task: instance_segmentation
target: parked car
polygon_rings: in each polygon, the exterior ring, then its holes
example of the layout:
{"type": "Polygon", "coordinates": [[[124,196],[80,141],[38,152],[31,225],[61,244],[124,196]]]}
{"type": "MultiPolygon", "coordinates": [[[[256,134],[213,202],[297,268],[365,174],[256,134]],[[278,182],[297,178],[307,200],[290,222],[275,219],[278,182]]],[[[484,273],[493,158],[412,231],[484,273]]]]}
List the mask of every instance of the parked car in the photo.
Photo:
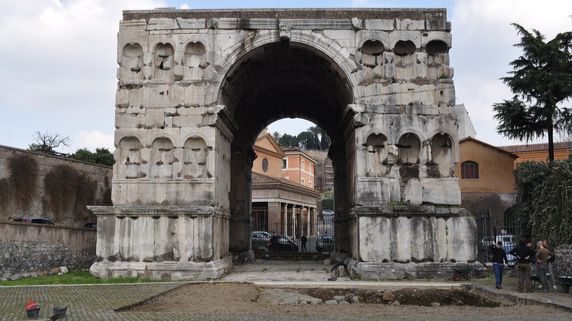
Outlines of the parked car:
{"type": "Polygon", "coordinates": [[[92,229],[96,229],[97,227],[97,223],[85,223],[84,226],[84,228],[92,229]]]}
{"type": "Polygon", "coordinates": [[[332,210],[323,210],[322,213],[324,216],[332,216],[334,215],[334,211],[332,210]]]}
{"type": "Polygon", "coordinates": [[[272,234],[268,232],[264,231],[254,231],[251,233],[251,237],[252,249],[255,249],[266,248],[268,242],[272,236],[272,234]]]}
{"type": "Polygon", "coordinates": [[[294,252],[298,252],[298,247],[292,240],[285,236],[281,235],[273,235],[269,240],[267,243],[267,247],[269,251],[281,251],[294,252]]]}
{"type": "Polygon", "coordinates": [[[54,225],[53,220],[52,222],[49,218],[38,216],[24,216],[20,217],[13,218],[12,221],[30,224],[39,224],[54,225]]]}
{"type": "MultiPolygon", "coordinates": [[[[480,242],[480,244],[483,248],[487,248],[487,250],[492,246],[497,244],[497,242],[501,242],[503,248],[507,254],[508,265],[515,265],[517,260],[515,256],[508,254],[516,245],[516,236],[511,234],[502,234],[500,235],[483,237],[480,242]]],[[[493,255],[488,250],[487,252],[489,256],[493,255]]]]}
{"type": "Polygon", "coordinates": [[[331,236],[327,235],[323,235],[318,237],[316,244],[316,250],[319,252],[330,252],[334,250],[334,238],[331,236]]]}

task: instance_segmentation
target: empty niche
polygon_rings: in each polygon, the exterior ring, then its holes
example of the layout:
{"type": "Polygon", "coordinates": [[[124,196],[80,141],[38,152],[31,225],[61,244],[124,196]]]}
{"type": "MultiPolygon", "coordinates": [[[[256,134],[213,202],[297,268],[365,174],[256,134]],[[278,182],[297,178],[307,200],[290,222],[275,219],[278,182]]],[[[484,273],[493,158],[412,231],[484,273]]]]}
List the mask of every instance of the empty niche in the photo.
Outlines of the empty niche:
{"type": "Polygon", "coordinates": [[[367,176],[384,176],[386,173],[386,167],[384,163],[388,155],[387,140],[385,136],[381,134],[372,134],[368,136],[366,141],[367,161],[367,176]]]}
{"type": "Polygon", "coordinates": [[[450,70],[446,65],[448,64],[448,45],[444,41],[438,40],[432,40],[426,45],[427,59],[428,73],[428,77],[433,79],[448,78],[452,77],[450,70]]]}
{"type": "Polygon", "coordinates": [[[139,140],[135,137],[125,137],[120,140],[119,144],[120,154],[118,162],[123,168],[123,170],[120,169],[120,176],[129,179],[135,179],[146,176],[140,172],[141,158],[141,152],[142,146],[139,140]]]}
{"type": "Polygon", "coordinates": [[[185,179],[207,178],[211,177],[211,176],[207,169],[207,159],[209,151],[209,148],[206,143],[202,138],[198,137],[192,137],[187,139],[184,145],[184,160],[183,175],[185,179]]]}
{"type": "Polygon", "coordinates": [[[452,176],[453,166],[453,162],[452,141],[451,137],[445,133],[440,133],[442,134],[437,134],[432,138],[430,147],[431,149],[431,163],[437,166],[438,172],[440,177],[448,177],[452,176]]]}
{"type": "Polygon", "coordinates": [[[207,65],[205,62],[205,56],[206,50],[204,46],[201,42],[192,42],[186,45],[183,64],[185,68],[185,78],[190,79],[202,79],[202,71],[207,65]]]}
{"type": "Polygon", "coordinates": [[[155,47],[154,56],[155,79],[164,80],[171,80],[173,74],[174,60],[174,50],[171,44],[165,43],[160,43],[155,47]]]}
{"type": "Polygon", "coordinates": [[[191,42],[186,46],[185,50],[185,54],[184,65],[191,68],[200,67],[205,55],[206,51],[204,45],[200,42],[191,42]]]}
{"type": "Polygon", "coordinates": [[[395,59],[395,74],[394,78],[401,81],[415,78],[415,64],[416,58],[414,55],[416,48],[415,44],[411,41],[407,40],[408,41],[398,41],[395,45],[394,49],[395,59]]]}
{"type": "Polygon", "coordinates": [[[121,60],[120,65],[124,71],[123,76],[130,79],[143,79],[143,73],[141,72],[143,67],[143,50],[140,44],[136,43],[127,44],[123,47],[121,60]]]}
{"type": "Polygon", "coordinates": [[[363,45],[361,49],[362,56],[361,57],[361,63],[364,65],[372,68],[378,65],[382,65],[382,55],[384,51],[384,46],[380,41],[376,40],[367,40],[363,45]]]}
{"type": "Polygon", "coordinates": [[[427,54],[432,55],[447,53],[449,49],[447,44],[443,41],[439,40],[433,40],[426,44],[426,50],[427,54]]]}
{"type": "Polygon", "coordinates": [[[401,56],[407,56],[411,55],[416,51],[416,47],[414,43],[412,41],[408,40],[404,41],[400,39],[395,45],[393,50],[396,55],[401,56]]]}
{"type": "Polygon", "coordinates": [[[419,163],[420,145],[421,147],[420,141],[416,135],[411,133],[406,133],[400,137],[398,144],[398,153],[399,157],[398,161],[399,163],[408,165],[415,164],[419,163]]]}
{"type": "Polygon", "coordinates": [[[154,140],[152,145],[151,162],[151,173],[152,178],[173,178],[173,164],[177,161],[174,155],[174,148],[173,144],[170,139],[163,137],[154,140]]]}

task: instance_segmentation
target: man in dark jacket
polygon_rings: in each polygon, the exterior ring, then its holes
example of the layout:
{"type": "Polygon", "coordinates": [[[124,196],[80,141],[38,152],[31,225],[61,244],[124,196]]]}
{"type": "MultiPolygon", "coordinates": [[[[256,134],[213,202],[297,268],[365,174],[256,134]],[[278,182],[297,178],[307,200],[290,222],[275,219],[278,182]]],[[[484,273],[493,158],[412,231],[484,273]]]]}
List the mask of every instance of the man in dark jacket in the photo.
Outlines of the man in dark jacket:
{"type": "Polygon", "coordinates": [[[527,246],[527,242],[524,240],[521,240],[518,246],[509,253],[517,258],[517,262],[516,266],[518,281],[518,292],[529,292],[532,290],[530,276],[531,278],[531,267],[530,265],[531,259],[535,257],[535,251],[531,247],[527,246]]]}
{"type": "Polygon", "coordinates": [[[496,285],[496,289],[501,289],[502,285],[503,275],[504,269],[504,265],[508,263],[506,253],[502,246],[502,242],[498,241],[496,245],[491,245],[491,251],[493,255],[493,270],[495,275],[496,285]]]}

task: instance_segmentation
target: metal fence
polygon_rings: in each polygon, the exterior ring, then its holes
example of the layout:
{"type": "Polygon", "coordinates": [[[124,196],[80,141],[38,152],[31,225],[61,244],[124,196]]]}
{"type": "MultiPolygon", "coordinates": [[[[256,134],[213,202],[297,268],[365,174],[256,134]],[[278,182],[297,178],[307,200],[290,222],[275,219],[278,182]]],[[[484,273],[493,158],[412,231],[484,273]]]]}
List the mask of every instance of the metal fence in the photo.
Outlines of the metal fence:
{"type": "MultiPolygon", "coordinates": [[[[478,234],[477,235],[478,261],[482,263],[487,263],[492,261],[492,253],[491,248],[500,241],[506,253],[509,253],[518,243],[520,233],[518,226],[513,218],[507,217],[501,222],[492,219],[490,210],[484,210],[477,213],[476,218],[478,234]]],[[[510,265],[514,265],[516,258],[510,255],[506,255],[510,265]]]]}

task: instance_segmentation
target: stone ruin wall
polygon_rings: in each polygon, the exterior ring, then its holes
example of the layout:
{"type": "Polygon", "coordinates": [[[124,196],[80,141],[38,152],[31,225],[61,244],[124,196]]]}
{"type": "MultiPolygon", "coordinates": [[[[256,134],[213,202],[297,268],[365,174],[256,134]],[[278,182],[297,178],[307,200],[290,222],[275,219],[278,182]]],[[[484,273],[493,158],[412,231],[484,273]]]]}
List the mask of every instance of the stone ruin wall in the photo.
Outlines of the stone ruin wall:
{"type": "Polygon", "coordinates": [[[23,216],[44,216],[50,218],[55,224],[70,226],[83,227],[85,223],[95,223],[97,218],[86,209],[87,205],[111,205],[111,176],[112,172],[110,167],[87,163],[4,146],[0,146],[0,221],[8,221],[12,218],[23,216]]]}
{"type": "MultiPolygon", "coordinates": [[[[473,231],[475,224],[459,206],[461,197],[457,179],[453,177],[454,164],[459,158],[453,77],[453,69],[449,66],[450,26],[444,9],[326,10],[185,11],[177,10],[125,11],[118,36],[117,75],[119,80],[116,98],[115,164],[113,171],[113,209],[95,208],[105,232],[98,235],[98,255],[111,266],[114,260],[136,262],[131,265],[141,269],[149,262],[218,262],[228,257],[230,169],[230,144],[233,132],[232,120],[219,100],[219,95],[226,73],[240,57],[255,48],[284,39],[316,49],[338,66],[347,78],[354,99],[347,109],[354,130],[347,133],[351,199],[346,212],[352,256],[357,260],[377,263],[390,262],[434,261],[439,262],[470,261],[477,255],[473,231]]],[[[209,276],[223,273],[218,264],[216,270],[209,276]]]]}

